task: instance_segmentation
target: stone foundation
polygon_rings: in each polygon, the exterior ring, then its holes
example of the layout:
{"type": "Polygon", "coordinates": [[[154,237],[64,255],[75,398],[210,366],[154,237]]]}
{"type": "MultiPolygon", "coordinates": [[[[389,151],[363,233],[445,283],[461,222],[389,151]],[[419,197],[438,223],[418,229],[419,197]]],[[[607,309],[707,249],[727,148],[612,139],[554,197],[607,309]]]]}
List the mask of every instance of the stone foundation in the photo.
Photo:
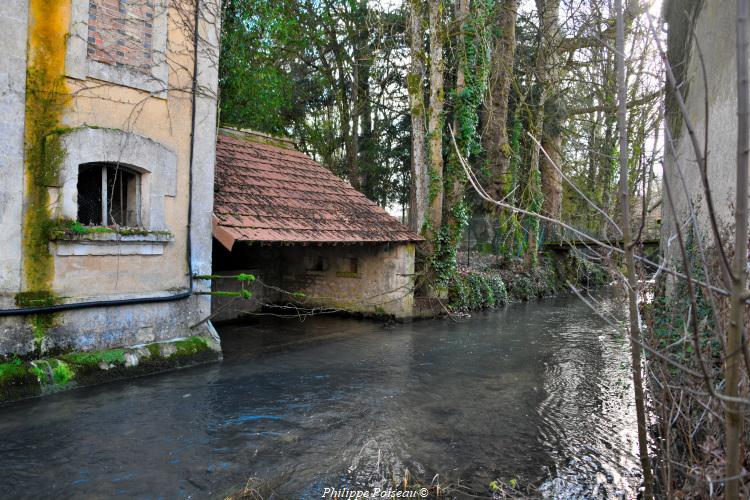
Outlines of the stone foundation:
{"type": "Polygon", "coordinates": [[[0,402],[28,398],[109,381],[158,372],[220,360],[221,356],[219,344],[213,337],[192,336],[173,340],[99,351],[71,352],[51,357],[28,360],[13,356],[0,365],[0,402]]]}

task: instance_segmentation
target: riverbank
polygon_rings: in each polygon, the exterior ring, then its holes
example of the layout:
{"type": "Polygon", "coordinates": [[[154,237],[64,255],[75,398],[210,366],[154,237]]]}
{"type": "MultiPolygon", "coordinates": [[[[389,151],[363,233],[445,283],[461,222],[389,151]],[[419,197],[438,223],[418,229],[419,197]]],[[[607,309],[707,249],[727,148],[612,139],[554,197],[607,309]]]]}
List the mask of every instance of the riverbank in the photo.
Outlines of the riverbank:
{"type": "Polygon", "coordinates": [[[462,312],[502,306],[509,302],[517,302],[552,296],[564,290],[570,290],[571,285],[583,290],[598,289],[611,281],[608,270],[574,253],[563,254],[544,254],[540,256],[538,264],[531,269],[521,260],[502,261],[493,255],[473,253],[470,260],[463,254],[459,253],[458,275],[451,282],[448,288],[448,304],[451,312],[462,312]]]}

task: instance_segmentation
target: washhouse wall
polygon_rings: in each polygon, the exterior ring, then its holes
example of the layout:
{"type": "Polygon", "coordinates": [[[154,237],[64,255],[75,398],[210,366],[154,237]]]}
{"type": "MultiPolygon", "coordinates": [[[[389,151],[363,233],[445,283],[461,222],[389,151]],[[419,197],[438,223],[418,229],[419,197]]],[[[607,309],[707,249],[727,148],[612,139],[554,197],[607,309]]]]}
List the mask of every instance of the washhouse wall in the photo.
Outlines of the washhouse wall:
{"type": "MultiPolygon", "coordinates": [[[[252,273],[258,278],[249,289],[254,295],[250,300],[230,297],[215,297],[213,307],[217,319],[228,319],[259,310],[264,305],[294,302],[307,307],[321,307],[339,309],[343,311],[394,316],[400,318],[412,317],[413,309],[414,258],[415,254],[414,244],[397,243],[382,245],[369,245],[247,246],[237,243],[231,255],[219,245],[214,246],[214,273],[229,275],[252,273]]],[[[242,285],[235,280],[227,279],[214,281],[214,290],[235,291],[242,285]]]]}

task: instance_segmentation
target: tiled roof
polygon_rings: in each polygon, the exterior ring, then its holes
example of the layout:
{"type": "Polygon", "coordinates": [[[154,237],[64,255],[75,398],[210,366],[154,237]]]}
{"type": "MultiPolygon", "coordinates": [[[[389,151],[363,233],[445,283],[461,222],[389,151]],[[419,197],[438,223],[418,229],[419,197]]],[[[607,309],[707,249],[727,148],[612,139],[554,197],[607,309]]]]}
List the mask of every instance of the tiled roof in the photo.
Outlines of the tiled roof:
{"type": "Polygon", "coordinates": [[[301,152],[220,134],[217,139],[216,158],[214,211],[214,236],[230,250],[235,241],[298,243],[376,243],[422,241],[421,237],[408,229],[376,204],[357,191],[349,184],[301,152]]]}

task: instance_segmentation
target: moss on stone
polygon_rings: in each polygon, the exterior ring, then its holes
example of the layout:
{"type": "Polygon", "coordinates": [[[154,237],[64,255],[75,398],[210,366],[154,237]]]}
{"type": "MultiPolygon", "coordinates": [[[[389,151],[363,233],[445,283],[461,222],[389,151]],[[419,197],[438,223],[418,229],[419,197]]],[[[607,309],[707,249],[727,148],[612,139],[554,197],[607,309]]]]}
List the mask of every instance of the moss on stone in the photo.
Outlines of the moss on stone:
{"type": "Polygon", "coordinates": [[[187,356],[191,356],[210,349],[207,342],[203,337],[194,336],[186,339],[175,342],[175,353],[171,356],[177,356],[182,357],[187,356]]]}
{"type": "Polygon", "coordinates": [[[52,292],[43,290],[21,292],[15,295],[15,302],[18,307],[45,307],[54,305],[60,303],[60,298],[53,294],[52,292]]]}
{"type": "Polygon", "coordinates": [[[110,349],[112,350],[90,352],[70,353],[60,357],[70,363],[75,365],[92,366],[98,367],[100,363],[113,364],[125,364],[125,349],[110,349]]]}
{"type": "Polygon", "coordinates": [[[174,348],[170,355],[162,354],[162,344],[154,343],[135,349],[119,348],[89,352],[71,352],[50,358],[35,360],[31,362],[14,357],[0,364],[0,401],[10,401],[80,386],[85,386],[137,376],[151,374],[188,366],[219,360],[221,355],[212,349],[207,339],[196,336],[170,343],[174,348]],[[125,357],[128,352],[138,356],[138,363],[134,366],[126,366],[125,357]]]}
{"type": "Polygon", "coordinates": [[[18,399],[40,394],[41,388],[39,384],[38,369],[29,363],[25,362],[18,358],[13,358],[8,361],[0,364],[0,401],[4,401],[18,399]]]}
{"type": "Polygon", "coordinates": [[[67,386],[75,377],[75,372],[72,367],[63,361],[57,360],[51,360],[50,365],[52,372],[52,378],[55,385],[62,386],[67,386]]]}
{"type": "Polygon", "coordinates": [[[152,358],[156,358],[160,356],[160,348],[159,344],[155,343],[153,343],[146,346],[146,347],[150,354],[151,359],[152,358]]]}
{"type": "Polygon", "coordinates": [[[62,218],[49,221],[47,230],[48,240],[68,239],[70,238],[81,237],[85,235],[105,233],[123,236],[143,236],[154,235],[171,237],[172,233],[165,230],[149,230],[141,228],[136,228],[109,226],[85,226],[80,222],[62,218]]]}
{"type": "MultiPolygon", "coordinates": [[[[61,128],[63,110],[71,100],[64,76],[66,45],[70,22],[70,3],[53,0],[31,0],[29,6],[30,18],[28,42],[28,60],[26,78],[25,125],[25,166],[26,182],[25,205],[23,225],[23,268],[25,296],[17,297],[17,301],[27,301],[27,306],[48,305],[55,300],[51,291],[54,272],[54,260],[49,251],[49,233],[51,224],[49,187],[60,185],[59,173],[65,154],[60,134],[54,132],[61,128]],[[35,304],[30,299],[43,302],[35,304]]],[[[31,316],[35,347],[40,353],[46,333],[53,320],[51,316],[31,316]]]]}

